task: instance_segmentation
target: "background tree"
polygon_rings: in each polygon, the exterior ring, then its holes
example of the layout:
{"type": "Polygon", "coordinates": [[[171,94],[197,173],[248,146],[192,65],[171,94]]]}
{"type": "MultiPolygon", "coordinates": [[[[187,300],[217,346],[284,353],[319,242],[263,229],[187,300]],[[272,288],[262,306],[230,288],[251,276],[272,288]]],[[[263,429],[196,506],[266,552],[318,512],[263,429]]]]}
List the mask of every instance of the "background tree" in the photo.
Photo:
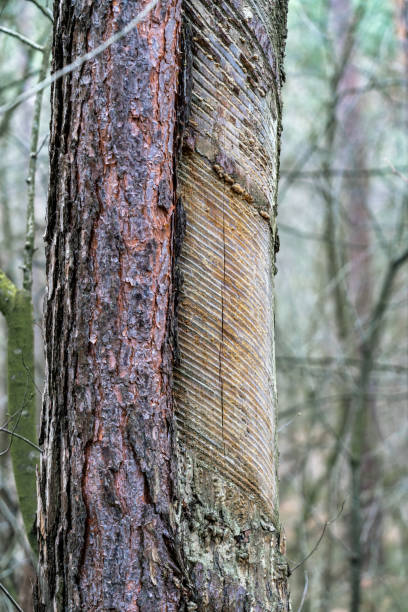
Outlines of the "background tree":
{"type": "MultiPolygon", "coordinates": [[[[36,483],[35,468],[40,451],[37,446],[35,362],[34,362],[34,318],[38,318],[38,275],[34,271],[36,171],[43,138],[40,131],[42,93],[39,91],[26,115],[15,113],[12,109],[0,114],[0,138],[2,143],[2,159],[0,164],[0,186],[1,186],[0,307],[4,320],[5,337],[7,337],[7,361],[1,375],[4,371],[4,384],[7,384],[7,400],[0,408],[1,447],[0,447],[0,513],[2,519],[0,581],[18,599],[27,611],[31,609],[32,585],[34,580],[35,549],[36,549],[35,514],[36,513],[36,483]],[[32,293],[33,277],[37,276],[34,291],[32,293]],[[19,497],[15,498],[14,479],[19,497]],[[33,313],[33,296],[37,312],[33,313]],[[21,526],[21,515],[26,529],[21,526]],[[11,471],[10,458],[12,460],[13,472],[11,471]],[[25,180],[19,181],[22,173],[25,180]]],[[[45,49],[50,20],[38,19],[38,8],[33,7],[23,14],[13,7],[1,6],[0,45],[2,58],[2,84],[0,96],[2,105],[20,94],[36,80],[44,78],[48,65],[49,48],[45,49]],[[32,19],[31,29],[26,19],[32,19]]],[[[7,600],[6,591],[1,593],[1,605],[4,610],[13,609],[10,600],[7,600]]]]}
{"type": "Polygon", "coordinates": [[[283,248],[278,279],[278,356],[282,413],[283,513],[288,516],[297,507],[297,515],[293,514],[298,540],[291,531],[290,541],[300,543],[302,552],[293,548],[288,558],[304,557],[319,538],[325,524],[341,512],[335,523],[329,524],[317,551],[304,567],[308,576],[296,571],[293,583],[295,602],[303,599],[302,609],[394,610],[404,608],[405,579],[399,568],[405,554],[403,540],[407,511],[400,497],[404,484],[399,460],[405,453],[407,375],[406,346],[406,303],[402,294],[406,276],[406,159],[406,130],[401,128],[406,113],[404,64],[395,32],[396,5],[373,1],[352,3],[340,1],[291,3],[288,57],[289,76],[281,193],[281,227],[283,248]]]}

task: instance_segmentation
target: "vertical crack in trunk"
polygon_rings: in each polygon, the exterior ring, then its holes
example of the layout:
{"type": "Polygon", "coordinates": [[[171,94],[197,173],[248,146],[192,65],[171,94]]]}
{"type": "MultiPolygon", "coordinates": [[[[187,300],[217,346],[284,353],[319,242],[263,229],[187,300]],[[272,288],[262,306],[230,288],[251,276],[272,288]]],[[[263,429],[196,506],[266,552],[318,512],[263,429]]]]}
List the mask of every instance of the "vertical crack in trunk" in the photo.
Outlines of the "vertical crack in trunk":
{"type": "Polygon", "coordinates": [[[222,444],[224,455],[225,453],[224,424],[224,392],[223,369],[224,334],[224,307],[225,285],[225,260],[226,256],[225,233],[225,201],[223,201],[222,216],[222,242],[223,246],[222,269],[221,296],[221,334],[219,360],[219,369],[220,389],[221,411],[222,444]]]}

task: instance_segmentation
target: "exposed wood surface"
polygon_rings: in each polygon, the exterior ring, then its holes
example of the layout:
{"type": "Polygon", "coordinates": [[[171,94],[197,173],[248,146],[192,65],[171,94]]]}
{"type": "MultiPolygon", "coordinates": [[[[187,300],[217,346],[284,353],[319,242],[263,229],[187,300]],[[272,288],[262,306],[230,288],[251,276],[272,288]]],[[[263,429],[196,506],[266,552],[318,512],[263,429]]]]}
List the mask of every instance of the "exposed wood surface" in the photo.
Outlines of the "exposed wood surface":
{"type": "Polygon", "coordinates": [[[276,203],[281,111],[280,92],[282,81],[281,63],[286,29],[286,3],[223,1],[196,0],[185,3],[186,28],[184,88],[189,105],[178,174],[178,191],[186,221],[185,234],[177,264],[178,364],[175,369],[175,408],[178,442],[178,491],[180,507],[179,530],[183,557],[199,611],[288,610],[287,564],[283,557],[284,545],[278,515],[276,435],[276,400],[274,350],[274,287],[276,231],[276,203]]]}
{"type": "Polygon", "coordinates": [[[179,172],[179,189],[185,210],[187,225],[179,266],[183,276],[179,308],[179,341],[181,360],[175,376],[178,427],[184,444],[194,447],[206,463],[213,465],[248,493],[256,495],[272,513],[276,504],[276,463],[274,448],[276,397],[274,363],[273,303],[274,239],[280,120],[280,63],[284,25],[277,27],[268,3],[223,2],[215,3],[203,1],[187,3],[186,16],[191,28],[192,58],[190,119],[185,133],[182,160],[179,172]]]}
{"type": "Polygon", "coordinates": [[[273,509],[276,498],[276,464],[274,454],[274,416],[275,394],[273,353],[273,265],[270,227],[254,207],[232,192],[230,186],[216,176],[210,164],[198,156],[191,156],[179,176],[186,209],[187,225],[180,264],[184,277],[179,309],[179,344],[181,359],[175,378],[176,415],[182,443],[193,447],[207,464],[214,466],[246,492],[260,497],[267,508],[273,509]]]}

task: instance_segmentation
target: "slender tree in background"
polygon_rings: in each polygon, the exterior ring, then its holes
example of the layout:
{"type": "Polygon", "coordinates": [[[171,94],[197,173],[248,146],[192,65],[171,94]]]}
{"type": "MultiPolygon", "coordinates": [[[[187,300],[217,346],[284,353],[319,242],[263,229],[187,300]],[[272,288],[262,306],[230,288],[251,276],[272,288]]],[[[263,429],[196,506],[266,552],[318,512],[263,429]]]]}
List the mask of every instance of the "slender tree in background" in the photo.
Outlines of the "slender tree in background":
{"type": "MultiPolygon", "coordinates": [[[[337,101],[333,109],[333,144],[336,131],[340,137],[340,143],[332,153],[332,158],[337,167],[352,167],[355,172],[355,177],[344,177],[340,184],[338,201],[334,195],[333,177],[327,176],[329,207],[327,217],[332,222],[327,224],[329,281],[341,275],[341,269],[347,262],[350,268],[348,282],[339,282],[333,296],[335,303],[337,340],[344,353],[352,354],[361,362],[361,371],[366,368],[364,326],[370,315],[373,300],[372,272],[371,221],[369,205],[369,181],[365,172],[366,158],[362,100],[343,92],[357,91],[363,87],[364,81],[353,61],[356,45],[356,31],[366,8],[363,4],[355,11],[348,0],[333,0],[331,4],[331,18],[333,23],[334,39],[339,70],[333,82],[332,100],[337,101]],[[341,232],[336,232],[333,223],[338,222],[340,205],[344,207],[345,227],[342,233],[347,236],[348,248],[337,238],[341,232]]],[[[351,478],[352,504],[350,527],[350,560],[351,610],[358,611],[361,599],[360,586],[363,565],[368,566],[370,557],[378,555],[382,545],[381,522],[381,503],[376,498],[376,486],[380,479],[378,457],[369,453],[379,442],[376,428],[375,403],[372,395],[362,398],[361,391],[344,398],[339,415],[338,440],[342,440],[350,422],[357,423],[360,411],[365,411],[365,426],[359,431],[355,428],[352,451],[349,456],[351,478]]],[[[329,604],[332,579],[326,579],[322,600],[323,606],[329,604]]],[[[363,374],[366,380],[364,392],[368,392],[370,383],[370,370],[363,374]]],[[[332,571],[329,563],[325,572],[332,571]]]]}
{"type": "MultiPolygon", "coordinates": [[[[27,179],[27,202],[26,225],[23,265],[23,280],[21,289],[0,268],[0,312],[4,315],[7,326],[7,399],[8,411],[6,423],[2,428],[10,437],[9,444],[2,454],[10,451],[19,504],[26,532],[33,550],[36,550],[35,520],[36,510],[36,468],[39,450],[35,443],[37,438],[36,425],[36,402],[34,352],[34,330],[32,292],[32,283],[35,228],[34,208],[36,163],[39,140],[39,130],[42,102],[42,91],[39,91],[35,100],[29,146],[30,155],[27,179]]],[[[49,61],[49,45],[45,48],[38,46],[38,50],[42,52],[42,61],[39,73],[40,81],[45,77],[49,61]]],[[[7,131],[11,118],[11,112],[5,112],[0,125],[0,134],[7,131]]]]}
{"type": "Polygon", "coordinates": [[[54,9],[53,71],[73,62],[131,23],[142,9],[151,8],[143,20],[125,36],[54,84],[52,92],[51,169],[46,239],[48,286],[45,318],[47,373],[40,442],[43,448],[39,486],[39,576],[35,609],[50,610],[289,610],[284,542],[278,518],[273,307],[276,235],[276,204],[280,139],[282,66],[286,29],[286,0],[246,2],[185,1],[183,24],[180,0],[96,2],[57,0],[54,9]]]}
{"type": "Polygon", "coordinates": [[[303,555],[319,540],[318,549],[292,588],[303,612],[318,609],[322,612],[334,608],[354,610],[403,609],[406,596],[406,585],[403,535],[406,531],[406,511],[398,494],[404,478],[402,468],[395,467],[404,455],[404,424],[406,417],[406,307],[404,303],[404,265],[408,260],[406,241],[406,124],[404,64],[392,30],[394,4],[342,0],[292,1],[291,66],[297,77],[296,86],[288,95],[286,161],[281,196],[292,186],[290,197],[282,202],[285,217],[280,229],[297,239],[285,248],[280,279],[280,340],[278,362],[282,369],[280,385],[285,429],[283,448],[285,511],[291,506],[299,537],[290,540],[304,546],[303,555]],[[298,303],[299,286],[302,278],[308,278],[301,306],[288,311],[287,302],[298,303]],[[296,35],[296,29],[310,31],[310,41],[296,35]],[[306,189],[310,189],[310,206],[304,206],[306,189]],[[293,247],[302,249],[303,256],[294,256],[293,247]],[[291,321],[299,326],[290,338],[291,321]],[[315,100],[306,109],[303,100],[315,100]],[[303,113],[302,123],[292,126],[303,113]],[[323,117],[316,127],[314,116],[323,117]]]}

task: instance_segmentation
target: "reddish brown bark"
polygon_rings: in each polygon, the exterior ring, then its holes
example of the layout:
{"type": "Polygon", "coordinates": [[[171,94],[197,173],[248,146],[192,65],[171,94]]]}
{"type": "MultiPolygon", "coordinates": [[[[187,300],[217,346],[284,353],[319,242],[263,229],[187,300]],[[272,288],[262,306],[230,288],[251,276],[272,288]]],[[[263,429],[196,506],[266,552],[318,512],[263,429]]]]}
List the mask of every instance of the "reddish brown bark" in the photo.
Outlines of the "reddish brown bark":
{"type": "MultiPolygon", "coordinates": [[[[286,1],[278,2],[270,14],[268,0],[258,0],[253,12],[245,3],[186,1],[186,24],[181,38],[181,0],[162,0],[137,29],[54,87],[52,101],[51,173],[47,231],[48,290],[46,313],[48,375],[41,436],[44,449],[40,479],[40,571],[36,611],[60,610],[193,611],[235,612],[288,609],[287,568],[277,511],[273,342],[273,285],[276,200],[280,135],[282,64],[286,25],[286,1]],[[183,380],[185,364],[198,359],[209,384],[217,386],[208,409],[201,395],[202,418],[195,422],[188,392],[201,388],[183,380]],[[209,336],[208,321],[216,331],[216,370],[207,368],[200,356],[209,336]],[[210,424],[220,405],[222,435],[226,434],[222,453],[210,424]],[[221,81],[216,110],[198,92],[216,84],[221,81]],[[203,229],[218,235],[203,238],[204,249],[193,254],[195,236],[203,229]],[[213,261],[214,277],[205,271],[214,239],[221,257],[213,261]],[[198,257],[195,280],[205,290],[197,295],[187,276],[198,257]],[[183,255],[180,250],[185,222],[184,199],[188,218],[183,255]],[[178,164],[179,184],[176,191],[176,160],[183,150],[186,158],[178,164]],[[196,441],[206,439],[204,463],[196,441]],[[180,363],[177,345],[177,312],[180,320],[180,363]],[[185,297],[201,304],[196,316],[185,297]],[[184,436],[187,422],[196,424],[191,436],[184,436]],[[195,342],[194,359],[186,344],[195,342]],[[210,292],[221,271],[222,281],[210,292]],[[176,96],[179,63],[182,69],[176,96]],[[242,424],[247,411],[252,421],[242,424]],[[227,35],[220,24],[229,22],[227,35]],[[173,391],[172,364],[176,364],[173,391]],[[207,123],[215,126],[211,135],[207,123]]],[[[55,13],[54,70],[70,63],[128,24],[147,3],[123,0],[68,3],[58,0],[55,13]]],[[[207,345],[205,358],[213,355],[207,345]]]]}
{"type": "MultiPolygon", "coordinates": [[[[180,571],[168,542],[172,542],[169,506],[171,491],[171,354],[167,322],[171,301],[172,251],[172,218],[174,213],[173,146],[176,118],[175,107],[180,21],[180,0],[163,1],[133,32],[54,86],[52,97],[51,176],[48,209],[47,250],[49,288],[46,309],[48,378],[41,437],[46,443],[40,483],[40,576],[37,610],[179,610],[180,593],[176,585],[180,571]]],[[[124,0],[69,3],[61,0],[55,8],[54,71],[90,50],[122,28],[147,4],[124,0]]]]}

